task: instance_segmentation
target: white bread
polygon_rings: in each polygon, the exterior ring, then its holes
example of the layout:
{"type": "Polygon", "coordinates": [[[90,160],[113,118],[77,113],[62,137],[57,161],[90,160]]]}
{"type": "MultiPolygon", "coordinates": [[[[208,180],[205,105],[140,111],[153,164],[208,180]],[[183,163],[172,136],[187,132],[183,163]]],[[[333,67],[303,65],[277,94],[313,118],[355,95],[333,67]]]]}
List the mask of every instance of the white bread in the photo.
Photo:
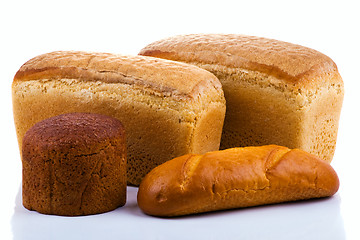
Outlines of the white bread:
{"type": "Polygon", "coordinates": [[[145,174],[158,165],[170,159],[189,153],[202,153],[215,150],[219,148],[225,110],[225,101],[219,80],[212,74],[200,68],[190,65],[156,58],[139,56],[125,56],[106,53],[92,53],[72,51],[60,51],[45,54],[35,57],[24,64],[15,75],[12,86],[13,110],[16,129],[20,148],[24,133],[37,122],[56,115],[72,112],[87,112],[103,114],[117,118],[123,123],[127,134],[128,172],[128,184],[138,185],[145,174]]]}
{"type": "Polygon", "coordinates": [[[203,155],[190,154],[173,159],[155,168],[145,177],[140,185],[138,193],[138,205],[146,214],[165,217],[178,216],[220,210],[246,207],[330,196],[336,193],[339,187],[339,180],[336,173],[328,163],[309,153],[296,149],[292,150],[285,147],[272,145],[257,147],[234,148],[221,151],[210,152],[203,155]]]}
{"type": "Polygon", "coordinates": [[[302,46],[276,40],[235,34],[192,34],[172,37],[152,43],[141,50],[139,54],[190,63],[203,68],[215,74],[222,84],[227,104],[227,109],[220,148],[224,149],[233,147],[275,144],[304,150],[316,155],[329,162],[331,161],[335,150],[338,125],[344,92],[343,82],[336,65],[330,58],[319,52],[302,46]]]}

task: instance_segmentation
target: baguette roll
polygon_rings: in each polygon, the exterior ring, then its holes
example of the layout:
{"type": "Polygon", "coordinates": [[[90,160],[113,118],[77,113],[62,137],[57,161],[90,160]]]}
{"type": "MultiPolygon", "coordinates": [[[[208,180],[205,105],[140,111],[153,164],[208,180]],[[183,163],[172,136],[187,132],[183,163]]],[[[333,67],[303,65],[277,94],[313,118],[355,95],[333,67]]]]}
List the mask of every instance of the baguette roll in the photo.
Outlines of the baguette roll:
{"type": "Polygon", "coordinates": [[[270,204],[331,196],[337,192],[339,185],[339,181],[336,173],[328,163],[311,154],[298,149],[291,149],[275,145],[269,145],[258,147],[234,148],[220,151],[210,152],[203,155],[188,154],[169,161],[152,170],[143,180],[138,191],[138,205],[146,214],[164,217],[178,216],[205,212],[270,204]]]}

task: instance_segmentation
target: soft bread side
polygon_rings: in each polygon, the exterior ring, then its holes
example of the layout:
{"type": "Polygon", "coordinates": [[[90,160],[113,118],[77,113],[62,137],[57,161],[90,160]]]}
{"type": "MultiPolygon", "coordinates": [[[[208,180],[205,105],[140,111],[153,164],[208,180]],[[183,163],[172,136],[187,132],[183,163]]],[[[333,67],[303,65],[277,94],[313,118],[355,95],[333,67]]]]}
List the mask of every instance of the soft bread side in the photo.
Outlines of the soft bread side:
{"type": "Polygon", "coordinates": [[[339,181],[336,173],[328,163],[309,153],[296,149],[291,149],[275,145],[268,145],[259,147],[234,148],[221,151],[210,152],[203,155],[190,154],[176,158],[165,163],[152,170],[143,180],[138,190],[138,206],[147,214],[157,216],[168,217],[235,208],[240,208],[268,204],[332,196],[339,189],[339,181]]]}

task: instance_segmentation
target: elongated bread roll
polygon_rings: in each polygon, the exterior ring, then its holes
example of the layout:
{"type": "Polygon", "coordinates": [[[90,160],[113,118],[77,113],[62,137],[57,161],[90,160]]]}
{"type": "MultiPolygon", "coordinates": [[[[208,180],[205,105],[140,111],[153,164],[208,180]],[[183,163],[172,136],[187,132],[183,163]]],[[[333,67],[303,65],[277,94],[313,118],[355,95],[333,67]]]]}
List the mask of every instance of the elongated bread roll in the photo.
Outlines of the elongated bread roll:
{"type": "Polygon", "coordinates": [[[35,57],[24,64],[16,74],[12,85],[13,107],[15,124],[20,148],[25,132],[37,122],[56,115],[73,112],[85,112],[96,113],[115,117],[123,123],[127,134],[127,175],[129,184],[138,185],[145,174],[158,165],[170,159],[189,153],[203,153],[219,149],[221,134],[225,112],[225,101],[219,80],[211,73],[195,66],[177,62],[150,57],[136,56],[125,56],[106,53],[93,53],[73,51],[59,51],[45,54],[35,57]]]}
{"type": "Polygon", "coordinates": [[[275,145],[257,147],[235,148],[198,155],[190,154],[173,159],[154,169],[143,179],[138,192],[138,206],[147,214],[157,216],[177,216],[219,210],[246,207],[330,196],[337,192],[339,185],[337,174],[329,164],[313,155],[298,149],[293,150],[275,145]]]}
{"type": "Polygon", "coordinates": [[[343,82],[336,65],[330,58],[315,50],[294,44],[266,38],[232,34],[192,34],[172,37],[152,43],[141,50],[140,55],[150,56],[190,63],[205,69],[216,75],[222,84],[226,100],[227,108],[220,149],[225,149],[233,147],[256,146],[275,144],[292,148],[298,148],[316,155],[329,162],[331,161],[335,150],[339,118],[341,109],[344,92],[343,82]]]}

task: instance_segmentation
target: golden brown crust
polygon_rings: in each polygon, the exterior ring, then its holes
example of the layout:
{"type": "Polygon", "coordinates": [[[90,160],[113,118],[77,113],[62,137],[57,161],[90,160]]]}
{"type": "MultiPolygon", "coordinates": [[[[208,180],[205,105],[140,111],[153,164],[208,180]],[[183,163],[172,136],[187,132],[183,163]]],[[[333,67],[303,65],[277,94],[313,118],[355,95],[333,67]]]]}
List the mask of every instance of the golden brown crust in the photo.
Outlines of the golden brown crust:
{"type": "Polygon", "coordinates": [[[213,152],[202,155],[186,155],[169,161],[150,172],[141,183],[138,194],[138,205],[146,214],[158,216],[176,216],[227,209],[253,206],[314,198],[325,197],[335,194],[339,186],[339,181],[336,173],[328,163],[306,152],[296,149],[292,150],[284,147],[273,145],[257,147],[236,148],[213,152]]]}
{"type": "Polygon", "coordinates": [[[27,132],[23,140],[22,157],[23,168],[22,195],[24,207],[30,210],[34,210],[46,214],[50,214],[71,216],[95,214],[110,211],[125,204],[126,198],[126,145],[124,128],[119,120],[103,115],[86,113],[70,113],[47,119],[36,124],[27,132]]]}
{"type": "Polygon", "coordinates": [[[213,87],[220,89],[221,85],[216,77],[210,73],[194,66],[172,61],[140,56],[126,56],[107,53],[95,53],[76,51],[57,51],[38,56],[30,60],[23,65],[16,74],[13,82],[22,81],[48,79],[78,79],[84,81],[101,81],[107,83],[121,83],[135,85],[139,86],[149,91],[155,92],[159,94],[166,95],[195,98],[201,92],[213,87]],[[182,79],[186,84],[178,80],[182,79]],[[162,80],[166,77],[167,81],[162,80]]]}
{"type": "Polygon", "coordinates": [[[259,37],[234,34],[192,34],[177,36],[158,41],[148,45],[140,51],[140,55],[157,57],[190,63],[205,64],[217,64],[232,68],[240,68],[249,70],[262,72],[284,80],[290,83],[312,86],[319,83],[313,80],[314,76],[337,72],[337,66],[329,57],[315,50],[291,43],[259,37]]]}

